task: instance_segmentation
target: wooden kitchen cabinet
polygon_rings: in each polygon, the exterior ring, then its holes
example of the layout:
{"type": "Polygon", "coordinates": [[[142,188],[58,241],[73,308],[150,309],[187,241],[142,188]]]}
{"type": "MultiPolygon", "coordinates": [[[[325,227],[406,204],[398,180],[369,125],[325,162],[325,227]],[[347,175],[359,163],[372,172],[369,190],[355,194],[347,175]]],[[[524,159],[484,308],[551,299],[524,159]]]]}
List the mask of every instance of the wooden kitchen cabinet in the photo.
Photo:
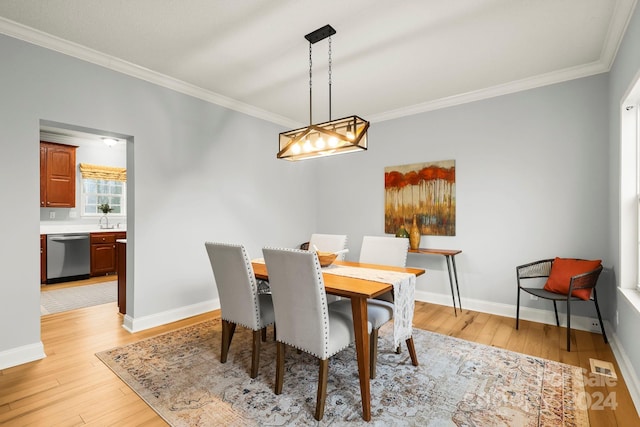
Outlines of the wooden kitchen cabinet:
{"type": "Polygon", "coordinates": [[[76,197],[76,147],[68,145],[40,141],[40,207],[51,208],[70,208],[75,207],[76,197]]]}
{"type": "Polygon", "coordinates": [[[46,283],[47,277],[47,269],[46,271],[47,264],[46,239],[46,235],[40,235],[41,262],[41,283],[46,283]]]}
{"type": "Polygon", "coordinates": [[[117,259],[116,240],[126,238],[126,232],[100,232],[90,234],[90,248],[91,254],[90,258],[91,270],[90,272],[91,276],[98,276],[102,275],[113,274],[117,272],[117,259]]]}

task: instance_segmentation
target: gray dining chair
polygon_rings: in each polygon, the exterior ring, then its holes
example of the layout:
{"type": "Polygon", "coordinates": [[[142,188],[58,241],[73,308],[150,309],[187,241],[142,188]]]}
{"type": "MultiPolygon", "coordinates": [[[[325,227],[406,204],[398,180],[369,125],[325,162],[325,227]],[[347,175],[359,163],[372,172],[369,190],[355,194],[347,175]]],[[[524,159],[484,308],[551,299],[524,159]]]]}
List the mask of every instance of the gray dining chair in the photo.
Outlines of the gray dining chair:
{"type": "Polygon", "coordinates": [[[222,324],[221,363],[226,363],[229,350],[235,330],[237,324],[253,331],[251,370],[250,374],[251,378],[256,378],[258,374],[261,334],[267,326],[274,324],[275,318],[271,295],[258,293],[257,285],[250,259],[243,245],[207,242],[205,246],[209,257],[220,300],[222,324]]]}
{"type": "Polygon", "coordinates": [[[316,252],[294,249],[263,248],[263,253],[269,275],[275,314],[275,319],[278,326],[276,333],[277,348],[276,365],[275,394],[281,394],[283,387],[285,348],[288,345],[310,354],[319,359],[319,371],[315,417],[318,421],[323,418],[328,382],[328,361],[330,357],[348,347],[355,339],[353,323],[351,317],[332,311],[327,301],[321,268],[316,252]]]}
{"type": "MultiPolygon", "coordinates": [[[[384,236],[364,236],[361,248],[359,260],[360,263],[405,267],[409,245],[409,239],[384,236]]],[[[376,364],[378,349],[378,335],[379,329],[393,318],[394,309],[393,292],[388,292],[375,298],[367,300],[367,306],[368,320],[372,326],[370,337],[370,360],[371,378],[376,378],[376,364]]],[[[351,306],[349,300],[341,300],[334,303],[333,308],[347,314],[351,313],[351,306]]],[[[418,365],[413,339],[412,337],[406,341],[413,364],[418,365]]],[[[399,348],[395,350],[399,352],[399,348]]]]}

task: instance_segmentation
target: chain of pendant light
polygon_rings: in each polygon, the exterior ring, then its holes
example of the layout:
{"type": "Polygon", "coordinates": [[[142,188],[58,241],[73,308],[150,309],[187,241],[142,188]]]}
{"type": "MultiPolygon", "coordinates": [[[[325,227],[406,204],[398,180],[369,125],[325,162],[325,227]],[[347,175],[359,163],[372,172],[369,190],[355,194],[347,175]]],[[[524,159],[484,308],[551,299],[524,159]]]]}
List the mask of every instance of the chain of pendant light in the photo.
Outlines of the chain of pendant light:
{"type": "MultiPolygon", "coordinates": [[[[331,105],[331,98],[332,76],[332,53],[331,36],[329,36],[328,41],[328,73],[329,95],[329,122],[332,118],[331,105]]],[[[309,113],[310,111],[309,123],[313,125],[312,114],[312,44],[313,43],[309,42],[309,102],[309,113]]]]}

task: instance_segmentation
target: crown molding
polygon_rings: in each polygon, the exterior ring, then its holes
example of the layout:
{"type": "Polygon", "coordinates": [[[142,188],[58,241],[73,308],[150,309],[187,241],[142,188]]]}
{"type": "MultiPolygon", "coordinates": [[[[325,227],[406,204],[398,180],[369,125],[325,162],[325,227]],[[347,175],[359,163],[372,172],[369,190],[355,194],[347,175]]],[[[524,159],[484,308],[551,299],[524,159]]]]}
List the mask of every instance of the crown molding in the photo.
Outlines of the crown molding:
{"type": "Polygon", "coordinates": [[[149,82],[226,108],[277,124],[287,127],[301,126],[298,122],[290,119],[196,86],[120,59],[32,28],[4,18],[0,17],[0,33],[48,49],[73,57],[149,82]]]}
{"type": "Polygon", "coordinates": [[[610,71],[638,0],[617,0],[610,25],[603,45],[599,60],[584,65],[557,71],[475,91],[435,100],[377,114],[367,116],[370,122],[379,122],[455,106],[536,88],[603,73],[610,71]]]}
{"type": "Polygon", "coordinates": [[[550,85],[597,74],[604,73],[609,71],[609,67],[604,63],[597,61],[583,66],[573,67],[508,83],[470,92],[426,102],[374,115],[367,115],[369,122],[380,122],[464,104],[518,92],[550,85]]]}
{"type": "MultiPolygon", "coordinates": [[[[294,128],[302,126],[298,122],[222,95],[165,75],[69,41],[51,35],[4,18],[0,17],[0,33],[131,76],[241,113],[289,128],[294,128]]],[[[380,122],[468,103],[598,74],[609,72],[638,0],[617,0],[612,19],[599,60],[590,63],[479,90],[434,100],[377,114],[367,115],[370,122],[380,122]]]]}

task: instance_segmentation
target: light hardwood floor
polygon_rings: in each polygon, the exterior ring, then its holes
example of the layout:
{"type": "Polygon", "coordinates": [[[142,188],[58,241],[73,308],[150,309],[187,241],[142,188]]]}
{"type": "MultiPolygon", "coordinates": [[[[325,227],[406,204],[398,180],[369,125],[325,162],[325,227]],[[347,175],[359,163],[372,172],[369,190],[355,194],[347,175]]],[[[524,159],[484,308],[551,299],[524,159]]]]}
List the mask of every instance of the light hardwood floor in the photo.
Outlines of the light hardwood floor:
{"type": "MultiPolygon", "coordinates": [[[[47,358],[0,371],[0,425],[15,426],[73,426],[77,425],[164,426],[165,422],[101,362],[93,355],[98,352],[219,316],[219,310],[132,335],[122,328],[122,316],[118,314],[116,303],[42,316],[42,338],[47,358]]],[[[463,314],[455,317],[451,307],[417,302],[414,320],[415,327],[578,366],[589,369],[589,357],[613,362],[620,379],[613,385],[587,387],[587,393],[594,396],[614,394],[617,407],[613,410],[607,407],[589,412],[591,426],[640,426],[640,420],[609,346],[603,343],[601,335],[578,331],[573,335],[572,352],[565,351],[566,329],[553,326],[523,321],[519,332],[514,329],[514,319],[465,310],[463,314]]]]}

